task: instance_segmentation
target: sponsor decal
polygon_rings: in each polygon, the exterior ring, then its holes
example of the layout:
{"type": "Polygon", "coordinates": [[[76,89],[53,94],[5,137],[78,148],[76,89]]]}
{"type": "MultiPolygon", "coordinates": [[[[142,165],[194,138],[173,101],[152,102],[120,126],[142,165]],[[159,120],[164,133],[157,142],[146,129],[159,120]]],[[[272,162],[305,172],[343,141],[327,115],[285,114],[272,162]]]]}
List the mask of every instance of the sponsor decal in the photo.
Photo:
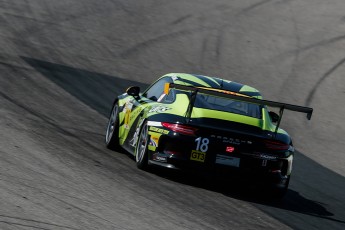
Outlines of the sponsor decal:
{"type": "Polygon", "coordinates": [[[152,157],[152,158],[154,161],[167,162],[167,157],[165,156],[163,156],[158,153],[154,153],[152,157]]]}
{"type": "Polygon", "coordinates": [[[148,125],[151,126],[162,127],[162,126],[161,122],[152,121],[148,121],[148,125]]]}
{"type": "Polygon", "coordinates": [[[275,160],[279,158],[276,156],[271,155],[269,154],[257,152],[252,152],[254,153],[242,153],[242,154],[250,156],[257,158],[259,158],[265,160],[275,160]]]}
{"type": "Polygon", "coordinates": [[[166,106],[164,106],[158,105],[160,106],[156,106],[150,109],[149,112],[150,113],[162,113],[166,111],[172,109],[166,106]]]}
{"type": "Polygon", "coordinates": [[[227,146],[226,148],[226,152],[232,153],[235,149],[235,148],[231,146],[227,146]]]}
{"type": "Polygon", "coordinates": [[[149,130],[155,132],[164,134],[168,134],[169,132],[170,131],[166,130],[152,126],[150,126],[149,130]]]}
{"type": "Polygon", "coordinates": [[[260,154],[260,156],[258,156],[262,159],[269,160],[275,160],[278,158],[274,156],[270,156],[265,154],[260,154]]]}
{"type": "Polygon", "coordinates": [[[129,129],[129,127],[130,117],[133,105],[129,100],[125,105],[123,111],[124,114],[125,112],[124,123],[124,127],[125,129],[129,129]]]}
{"type": "Polygon", "coordinates": [[[161,161],[166,162],[166,157],[157,156],[155,159],[158,161],[161,161]]]}

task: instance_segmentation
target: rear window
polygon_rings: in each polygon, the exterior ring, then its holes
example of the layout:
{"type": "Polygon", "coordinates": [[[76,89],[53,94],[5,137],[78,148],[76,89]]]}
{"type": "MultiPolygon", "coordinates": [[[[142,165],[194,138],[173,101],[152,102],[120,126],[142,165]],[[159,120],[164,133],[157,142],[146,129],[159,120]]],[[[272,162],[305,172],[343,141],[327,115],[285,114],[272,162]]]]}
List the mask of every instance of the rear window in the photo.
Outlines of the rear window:
{"type": "Polygon", "coordinates": [[[195,102],[194,107],[207,109],[228,112],[251,117],[261,119],[262,115],[261,114],[261,108],[263,108],[259,105],[241,101],[234,100],[226,98],[210,95],[199,93],[198,92],[195,102]]]}

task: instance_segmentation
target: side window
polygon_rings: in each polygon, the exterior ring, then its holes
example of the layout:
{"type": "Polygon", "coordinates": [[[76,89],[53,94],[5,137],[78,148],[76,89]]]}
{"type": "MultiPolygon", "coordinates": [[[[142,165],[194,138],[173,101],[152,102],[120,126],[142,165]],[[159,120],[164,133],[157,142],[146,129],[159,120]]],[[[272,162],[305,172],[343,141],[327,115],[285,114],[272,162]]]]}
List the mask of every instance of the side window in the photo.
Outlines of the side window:
{"type": "Polygon", "coordinates": [[[163,95],[164,91],[164,87],[165,83],[171,83],[172,81],[173,80],[169,77],[164,77],[155,83],[147,90],[146,91],[143,95],[145,97],[153,101],[156,101],[163,95]]]}

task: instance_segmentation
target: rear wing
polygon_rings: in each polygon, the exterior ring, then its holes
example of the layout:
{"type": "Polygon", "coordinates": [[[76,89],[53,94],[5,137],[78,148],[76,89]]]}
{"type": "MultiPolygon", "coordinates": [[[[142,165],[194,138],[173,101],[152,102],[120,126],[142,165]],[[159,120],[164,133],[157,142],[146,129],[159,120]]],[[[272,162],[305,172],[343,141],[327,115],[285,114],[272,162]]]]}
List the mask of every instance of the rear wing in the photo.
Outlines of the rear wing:
{"type": "Polygon", "coordinates": [[[312,108],[295,105],[284,103],[267,100],[259,99],[240,94],[235,92],[219,89],[209,88],[205,87],[201,87],[187,86],[178,84],[170,83],[166,83],[164,90],[165,94],[168,94],[170,88],[173,88],[187,91],[191,91],[190,102],[186,114],[187,123],[190,119],[193,108],[197,92],[204,93],[215,96],[223,97],[235,100],[248,102],[265,106],[275,107],[280,109],[279,114],[279,118],[277,122],[275,133],[275,136],[279,128],[283,113],[285,109],[297,112],[306,113],[307,115],[307,119],[310,120],[313,112],[312,108]]]}

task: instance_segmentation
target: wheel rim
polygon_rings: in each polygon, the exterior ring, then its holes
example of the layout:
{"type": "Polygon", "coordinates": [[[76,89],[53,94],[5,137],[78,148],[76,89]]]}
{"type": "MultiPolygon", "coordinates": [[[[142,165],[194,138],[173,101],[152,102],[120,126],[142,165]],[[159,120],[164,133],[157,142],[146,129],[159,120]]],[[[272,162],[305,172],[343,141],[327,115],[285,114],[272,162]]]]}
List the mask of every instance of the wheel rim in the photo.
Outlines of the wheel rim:
{"type": "Polygon", "coordinates": [[[140,134],[137,147],[136,160],[137,162],[141,162],[144,156],[147,146],[148,142],[147,127],[148,126],[144,125],[140,134]]]}
{"type": "Polygon", "coordinates": [[[116,106],[115,105],[112,111],[111,116],[110,116],[107,128],[106,139],[106,143],[109,143],[113,135],[115,127],[115,125],[117,121],[117,113],[118,107],[116,106]]]}

